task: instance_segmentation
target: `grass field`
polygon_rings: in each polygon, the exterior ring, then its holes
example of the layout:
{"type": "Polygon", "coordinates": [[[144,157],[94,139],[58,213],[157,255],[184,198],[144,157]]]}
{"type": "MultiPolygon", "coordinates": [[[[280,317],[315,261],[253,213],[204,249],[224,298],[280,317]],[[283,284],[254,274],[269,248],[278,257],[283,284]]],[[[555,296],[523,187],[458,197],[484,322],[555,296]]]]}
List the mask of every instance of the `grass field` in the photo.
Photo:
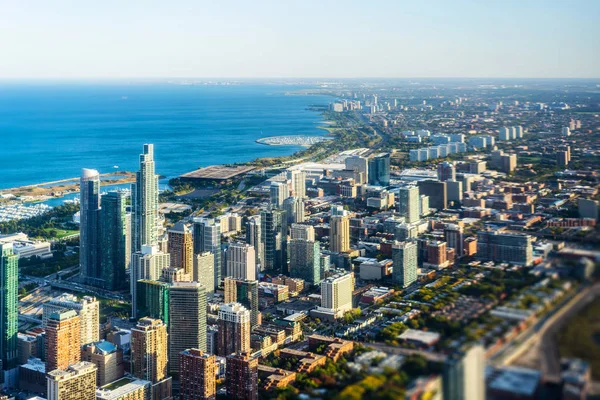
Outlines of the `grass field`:
{"type": "Polygon", "coordinates": [[[590,362],[593,378],[595,380],[600,380],[600,298],[597,298],[575,316],[566,322],[562,330],[558,335],[559,352],[561,357],[576,357],[590,362]]]}
{"type": "Polygon", "coordinates": [[[47,228],[46,231],[55,231],[56,233],[55,239],[61,239],[68,236],[76,234],[80,233],[79,232],[78,230],[68,230],[53,228],[47,228]]]}

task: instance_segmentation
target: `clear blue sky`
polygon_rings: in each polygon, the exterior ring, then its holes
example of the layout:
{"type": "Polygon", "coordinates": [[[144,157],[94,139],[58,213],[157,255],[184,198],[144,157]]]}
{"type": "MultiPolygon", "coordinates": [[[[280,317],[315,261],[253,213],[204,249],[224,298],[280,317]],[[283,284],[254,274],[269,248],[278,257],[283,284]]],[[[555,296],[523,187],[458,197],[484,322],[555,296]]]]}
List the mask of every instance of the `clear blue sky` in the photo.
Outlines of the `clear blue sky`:
{"type": "Polygon", "coordinates": [[[113,0],[94,1],[82,0],[0,0],[0,78],[177,77],[600,77],[600,0],[495,0],[387,1],[279,0],[275,1],[113,0]]]}

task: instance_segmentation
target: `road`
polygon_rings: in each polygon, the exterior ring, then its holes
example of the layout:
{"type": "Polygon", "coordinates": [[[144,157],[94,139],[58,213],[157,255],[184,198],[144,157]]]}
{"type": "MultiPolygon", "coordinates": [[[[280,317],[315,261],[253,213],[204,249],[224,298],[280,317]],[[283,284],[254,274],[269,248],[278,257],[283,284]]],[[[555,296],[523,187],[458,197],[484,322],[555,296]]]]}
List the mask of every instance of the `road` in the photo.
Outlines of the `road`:
{"type": "Polygon", "coordinates": [[[430,361],[440,363],[445,361],[447,357],[446,355],[438,353],[434,353],[421,350],[408,349],[384,344],[380,343],[358,342],[365,346],[373,348],[389,354],[404,355],[404,356],[415,355],[419,355],[425,358],[430,361]]]}

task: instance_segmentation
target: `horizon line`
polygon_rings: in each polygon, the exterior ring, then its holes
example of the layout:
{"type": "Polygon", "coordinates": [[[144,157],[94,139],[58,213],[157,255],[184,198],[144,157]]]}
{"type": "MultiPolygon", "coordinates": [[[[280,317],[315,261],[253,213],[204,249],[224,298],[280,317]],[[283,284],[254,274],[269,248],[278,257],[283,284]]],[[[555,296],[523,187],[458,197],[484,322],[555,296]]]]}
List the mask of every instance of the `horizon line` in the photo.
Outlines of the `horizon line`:
{"type": "Polygon", "coordinates": [[[496,80],[508,80],[512,79],[533,80],[600,80],[600,76],[596,77],[528,77],[524,76],[502,77],[487,76],[483,77],[471,77],[467,76],[455,77],[448,77],[440,76],[420,77],[416,76],[412,77],[405,76],[389,77],[370,77],[366,76],[360,77],[329,77],[325,76],[303,77],[243,77],[225,76],[221,77],[213,76],[165,76],[147,77],[125,76],[121,77],[99,76],[48,77],[4,77],[0,76],[0,81],[33,81],[54,80],[59,81],[80,80],[192,80],[237,80],[241,81],[248,80],[395,80],[427,80],[436,79],[459,80],[479,80],[483,79],[496,80]]]}

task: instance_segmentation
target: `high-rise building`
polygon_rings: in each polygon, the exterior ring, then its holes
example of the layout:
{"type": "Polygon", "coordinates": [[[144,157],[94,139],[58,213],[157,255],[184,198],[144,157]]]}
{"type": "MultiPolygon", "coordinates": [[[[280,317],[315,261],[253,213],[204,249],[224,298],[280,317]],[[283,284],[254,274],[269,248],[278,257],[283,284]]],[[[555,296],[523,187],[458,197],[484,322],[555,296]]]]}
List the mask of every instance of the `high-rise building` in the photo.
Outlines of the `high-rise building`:
{"type": "Polygon", "coordinates": [[[287,269],[287,218],[284,210],[269,208],[261,211],[261,238],[264,244],[264,268],[267,270],[274,270],[278,272],[285,272],[287,269]]]}
{"type": "Polygon", "coordinates": [[[80,181],[80,274],[82,279],[89,284],[97,284],[97,280],[100,275],[99,223],[100,205],[100,179],[98,171],[90,169],[83,169],[80,181]]]}
{"type": "Polygon", "coordinates": [[[97,384],[96,375],[96,367],[93,363],[82,361],[69,366],[68,368],[52,370],[47,374],[47,400],[96,400],[96,388],[97,384]]]}
{"type": "Polygon", "coordinates": [[[246,243],[238,242],[234,242],[229,245],[226,253],[227,269],[226,276],[235,278],[236,279],[241,279],[256,280],[255,250],[254,247],[246,243]]]}
{"type": "Polygon", "coordinates": [[[192,348],[182,351],[179,357],[179,366],[180,388],[179,395],[181,400],[212,400],[216,399],[216,383],[217,365],[216,356],[207,354],[201,350],[192,348]]]}
{"type": "MultiPolygon", "coordinates": [[[[321,279],[320,257],[321,255],[319,244],[313,240],[299,239],[291,239],[289,244],[290,248],[290,276],[296,278],[300,278],[314,285],[320,283],[321,279]]],[[[314,236],[314,229],[313,231],[313,238],[314,236]]]]}
{"type": "Polygon", "coordinates": [[[137,280],[137,300],[135,304],[136,310],[136,315],[140,317],[147,317],[155,319],[159,319],[169,326],[169,293],[171,285],[167,282],[151,280],[137,280]]]}
{"type": "Polygon", "coordinates": [[[381,153],[371,157],[368,164],[368,181],[369,185],[384,186],[388,186],[390,181],[390,157],[389,153],[381,153]]]}
{"type": "Polygon", "coordinates": [[[447,208],[447,191],[446,184],[447,183],[433,180],[423,180],[418,182],[419,194],[425,195],[429,197],[429,206],[434,208],[440,211],[447,208]]]}
{"type": "Polygon", "coordinates": [[[310,225],[302,224],[291,224],[290,235],[291,239],[301,239],[311,241],[315,241],[314,227],[310,225]]]}
{"type": "Polygon", "coordinates": [[[250,342],[251,318],[250,311],[239,303],[226,303],[221,306],[218,315],[218,343],[217,354],[221,356],[226,356],[233,353],[238,353],[250,351],[250,342]]]}
{"type": "Polygon", "coordinates": [[[249,353],[236,354],[228,355],[226,359],[226,390],[228,397],[241,400],[258,400],[258,358],[251,357],[249,353]]]}
{"type": "Polygon", "coordinates": [[[81,358],[81,339],[80,318],[74,310],[62,310],[51,314],[47,322],[46,329],[45,349],[46,357],[46,371],[53,371],[56,369],[65,369],[70,365],[79,362],[81,358]]]}
{"type": "Polygon", "coordinates": [[[12,243],[0,243],[0,327],[2,337],[0,341],[0,356],[2,364],[3,376],[0,377],[5,385],[15,386],[16,382],[16,377],[18,353],[18,263],[18,256],[14,252],[12,243]]]}
{"type": "Polygon", "coordinates": [[[506,127],[501,127],[499,130],[499,134],[498,136],[499,140],[508,141],[512,139],[512,132],[510,128],[506,127]]]}
{"type": "Polygon", "coordinates": [[[305,180],[306,182],[306,172],[299,170],[287,170],[287,180],[290,181],[291,191],[291,196],[295,197],[301,200],[306,197],[305,180]]]}
{"type": "Polygon", "coordinates": [[[447,265],[447,257],[446,252],[447,250],[447,246],[446,242],[440,241],[431,241],[428,245],[428,263],[432,265],[442,267],[447,265]]]}
{"type": "Polygon", "coordinates": [[[263,269],[264,249],[264,244],[261,238],[261,219],[259,214],[254,216],[248,217],[248,220],[246,224],[246,242],[251,245],[255,248],[256,261],[256,265],[259,266],[261,271],[263,269]]]}
{"type": "Polygon", "coordinates": [[[362,174],[363,178],[362,182],[356,182],[360,184],[366,183],[369,175],[368,170],[369,161],[367,158],[355,155],[356,156],[350,156],[345,159],[345,169],[354,171],[362,174]]]}
{"type": "Polygon", "coordinates": [[[497,262],[504,262],[528,266],[533,263],[533,255],[532,236],[521,234],[502,233],[494,231],[479,231],[477,241],[477,252],[476,257],[479,259],[497,262]]]}
{"type": "Polygon", "coordinates": [[[205,289],[201,284],[194,282],[178,282],[172,284],[169,293],[169,346],[170,372],[177,372],[179,367],[179,354],[183,351],[189,348],[196,348],[206,352],[206,329],[207,317],[206,313],[207,301],[205,289]]]}
{"type": "Polygon", "coordinates": [[[442,393],[444,399],[483,400],[486,398],[485,391],[485,352],[482,346],[477,345],[464,352],[460,352],[450,355],[445,362],[442,368],[442,393]]]}
{"type": "Polygon", "coordinates": [[[418,221],[420,217],[419,209],[420,197],[419,188],[416,186],[406,186],[399,188],[398,196],[398,211],[401,215],[405,217],[407,223],[411,224],[418,221]]]}
{"type": "Polygon", "coordinates": [[[287,222],[288,224],[304,222],[305,218],[304,211],[304,203],[302,199],[298,197],[289,197],[284,200],[283,204],[283,208],[286,212],[287,216],[287,222]]]}
{"type": "Polygon", "coordinates": [[[449,181],[447,180],[455,181],[456,179],[456,169],[453,163],[449,162],[445,162],[438,164],[437,169],[438,179],[441,181],[449,181]]]}
{"type": "Polygon", "coordinates": [[[224,299],[225,303],[240,303],[250,311],[251,328],[260,324],[259,307],[259,298],[258,281],[254,280],[245,280],[230,278],[229,277],[224,279],[224,299]]]}
{"type": "Polygon", "coordinates": [[[100,219],[99,223],[100,229],[100,273],[99,278],[102,283],[102,287],[108,290],[120,290],[126,288],[126,270],[130,257],[127,243],[130,239],[127,235],[127,225],[126,196],[124,192],[118,191],[114,191],[101,196],[102,207],[100,211],[100,219]]]}
{"type": "Polygon", "coordinates": [[[170,267],[170,254],[161,252],[157,246],[149,246],[143,245],[141,251],[132,254],[130,279],[132,302],[132,317],[136,318],[140,317],[136,313],[136,309],[138,301],[137,296],[137,280],[159,280],[162,274],[163,269],[170,267]]]}
{"type": "Polygon", "coordinates": [[[448,247],[454,249],[457,257],[463,256],[464,252],[464,236],[463,229],[461,226],[454,224],[447,224],[444,229],[444,237],[448,247]]]}
{"type": "Polygon", "coordinates": [[[199,218],[201,219],[194,219],[193,235],[194,251],[195,254],[199,254],[207,251],[212,253],[214,257],[214,286],[215,288],[219,287],[222,277],[221,248],[221,238],[220,223],[212,219],[199,218]]]}
{"type": "Polygon", "coordinates": [[[339,253],[347,251],[350,249],[350,226],[349,217],[346,215],[332,215],[330,219],[330,251],[335,253],[339,253]]]}
{"type": "Polygon", "coordinates": [[[413,242],[400,242],[402,243],[397,243],[392,246],[393,272],[393,280],[404,288],[409,286],[417,280],[418,257],[417,244],[413,242]]]}
{"type": "Polygon", "coordinates": [[[90,362],[97,366],[97,386],[103,386],[115,381],[123,377],[124,373],[123,350],[112,343],[104,340],[98,342],[85,345],[82,349],[82,361],[90,362]]]}
{"type": "Polygon", "coordinates": [[[149,318],[141,318],[135,328],[131,329],[131,362],[130,373],[137,378],[152,382],[152,394],[151,399],[169,399],[171,396],[171,378],[167,376],[168,352],[168,338],[166,325],[160,320],[149,318]]]}
{"type": "Polygon", "coordinates": [[[277,182],[275,181],[271,183],[270,190],[270,202],[274,207],[279,208],[283,207],[283,202],[289,195],[289,189],[287,184],[283,182],[277,182]]]}
{"type": "Polygon", "coordinates": [[[463,181],[455,181],[449,180],[446,181],[447,197],[448,202],[454,202],[454,204],[461,204],[463,197],[463,181]]]}
{"type": "Polygon", "coordinates": [[[580,218],[591,218],[597,220],[599,215],[598,208],[598,204],[597,200],[580,198],[578,200],[578,210],[580,218]]]}
{"type": "Polygon", "coordinates": [[[563,127],[562,130],[562,136],[563,136],[567,137],[571,135],[570,128],[568,127],[563,127]]]}
{"type": "Polygon", "coordinates": [[[198,282],[204,286],[206,291],[207,295],[211,297],[214,293],[215,288],[214,283],[214,268],[215,258],[213,253],[209,252],[202,252],[194,255],[194,260],[193,281],[198,282]]]}
{"type": "Polygon", "coordinates": [[[82,345],[99,341],[100,307],[99,301],[95,297],[87,296],[80,298],[71,294],[65,293],[52,299],[43,305],[43,326],[47,326],[47,321],[53,313],[66,310],[74,310],[80,316],[80,339],[82,345]]]}
{"type": "Polygon", "coordinates": [[[132,252],[138,252],[142,250],[142,246],[152,246],[158,244],[159,228],[158,197],[159,193],[158,186],[158,177],[155,173],[154,150],[153,144],[144,144],[143,148],[143,152],[140,156],[140,168],[136,175],[136,181],[132,186],[133,239],[132,242],[132,252]]]}
{"type": "Polygon", "coordinates": [[[168,251],[170,255],[170,263],[171,267],[179,268],[183,269],[186,274],[193,275],[194,250],[192,230],[181,221],[180,221],[168,230],[168,251]]]}
{"type": "Polygon", "coordinates": [[[336,313],[348,311],[352,309],[352,294],[354,290],[354,278],[353,273],[344,273],[329,277],[321,282],[321,307],[331,310],[336,313]]]}

